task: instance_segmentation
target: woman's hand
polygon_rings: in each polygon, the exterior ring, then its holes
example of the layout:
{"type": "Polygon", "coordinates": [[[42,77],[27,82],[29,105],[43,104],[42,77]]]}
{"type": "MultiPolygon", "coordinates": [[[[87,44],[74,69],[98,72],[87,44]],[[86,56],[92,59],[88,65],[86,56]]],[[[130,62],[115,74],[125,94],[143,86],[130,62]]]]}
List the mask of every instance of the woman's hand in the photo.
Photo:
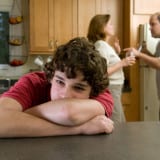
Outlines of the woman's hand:
{"type": "Polygon", "coordinates": [[[130,56],[127,57],[123,59],[122,60],[122,65],[123,67],[132,66],[134,64],[135,64],[136,59],[134,58],[136,57],[130,56]]]}
{"type": "Polygon", "coordinates": [[[116,36],[114,39],[114,47],[116,51],[116,53],[120,54],[121,50],[120,43],[119,45],[119,40],[116,36]]]}

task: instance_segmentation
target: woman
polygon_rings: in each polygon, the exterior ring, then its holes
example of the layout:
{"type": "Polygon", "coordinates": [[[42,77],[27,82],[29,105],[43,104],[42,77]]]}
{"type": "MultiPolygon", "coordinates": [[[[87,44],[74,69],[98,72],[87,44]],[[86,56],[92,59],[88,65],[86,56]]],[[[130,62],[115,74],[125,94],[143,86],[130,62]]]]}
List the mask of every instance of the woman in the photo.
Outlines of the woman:
{"type": "Polygon", "coordinates": [[[106,58],[108,66],[107,73],[108,71],[109,79],[109,88],[112,94],[114,101],[114,108],[113,112],[112,119],[115,122],[125,122],[125,117],[122,106],[121,99],[121,95],[122,89],[124,82],[124,78],[123,67],[132,66],[135,62],[135,57],[131,56],[126,57],[121,60],[119,56],[120,51],[121,51],[118,40],[115,40],[114,45],[114,49],[109,43],[110,38],[114,36],[114,30],[113,26],[111,22],[111,16],[108,14],[102,14],[100,15],[95,15],[91,20],[89,25],[88,34],[87,36],[90,42],[94,43],[94,44],[96,48],[102,56],[106,58]]]}

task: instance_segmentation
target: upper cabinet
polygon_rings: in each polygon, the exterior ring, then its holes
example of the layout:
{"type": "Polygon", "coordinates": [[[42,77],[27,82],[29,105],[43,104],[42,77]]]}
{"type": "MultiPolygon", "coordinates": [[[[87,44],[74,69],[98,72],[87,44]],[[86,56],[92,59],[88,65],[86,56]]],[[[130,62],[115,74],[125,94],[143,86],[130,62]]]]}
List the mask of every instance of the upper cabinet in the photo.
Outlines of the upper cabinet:
{"type": "Polygon", "coordinates": [[[85,36],[87,35],[87,31],[89,24],[90,21],[92,17],[96,14],[100,13],[100,0],[78,0],[77,3],[78,3],[77,18],[77,29],[78,27],[77,34],[79,36],[85,36]]]}
{"type": "Polygon", "coordinates": [[[57,0],[59,1],[53,0],[31,0],[30,3],[30,51],[34,53],[39,52],[49,52],[54,50],[57,46],[58,45],[64,43],[76,35],[77,32],[76,27],[76,16],[77,18],[76,11],[76,6],[77,6],[74,0],[67,0],[67,4],[65,0],[57,0]]]}
{"type": "Polygon", "coordinates": [[[113,24],[115,28],[116,33],[120,41],[120,42],[122,46],[122,14],[123,0],[86,0],[78,0],[77,2],[78,7],[77,14],[77,22],[78,28],[77,35],[80,36],[86,36],[87,34],[89,23],[92,17],[97,14],[109,14],[111,15],[111,19],[113,24]]]}
{"type": "Polygon", "coordinates": [[[49,44],[49,36],[50,32],[49,27],[50,26],[49,22],[49,18],[52,18],[49,15],[49,1],[47,0],[46,1],[42,0],[30,0],[29,8],[30,8],[30,43],[30,51],[45,51],[50,49],[49,44]]]}
{"type": "MultiPolygon", "coordinates": [[[[88,28],[89,23],[92,17],[96,14],[102,13],[109,14],[113,15],[113,21],[116,22],[120,20],[116,18],[120,15],[119,10],[115,7],[117,3],[117,0],[44,0],[30,0],[29,9],[30,7],[30,52],[33,54],[39,54],[40,52],[48,54],[54,50],[58,46],[77,36],[86,36],[88,28]],[[112,12],[112,8],[116,8],[113,10],[112,12]]],[[[120,4],[119,0],[118,2],[119,6],[120,4]]]]}

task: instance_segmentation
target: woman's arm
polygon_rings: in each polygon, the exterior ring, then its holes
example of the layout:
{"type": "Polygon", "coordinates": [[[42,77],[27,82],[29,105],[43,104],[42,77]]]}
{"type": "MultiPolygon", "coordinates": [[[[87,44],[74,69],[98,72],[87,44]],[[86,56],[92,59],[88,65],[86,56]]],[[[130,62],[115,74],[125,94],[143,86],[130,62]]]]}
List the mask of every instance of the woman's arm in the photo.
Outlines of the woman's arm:
{"type": "Polygon", "coordinates": [[[114,37],[114,47],[117,54],[119,55],[121,51],[121,49],[118,37],[114,37]]]}
{"type": "MultiPolygon", "coordinates": [[[[108,67],[107,72],[107,73],[109,76],[116,72],[117,71],[123,68],[123,67],[132,66],[135,62],[135,57],[131,56],[130,56],[123,58],[124,59],[118,61],[117,63],[113,65],[108,67]]],[[[95,45],[96,49],[99,51],[100,55],[104,57],[105,59],[106,57],[107,63],[108,65],[109,63],[109,62],[111,59],[110,54],[113,54],[113,52],[116,54],[114,50],[110,46],[107,42],[103,41],[101,42],[97,42],[95,45]]]]}
{"type": "Polygon", "coordinates": [[[122,68],[124,67],[131,66],[134,64],[135,64],[135,57],[129,56],[125,58],[124,58],[120,61],[114,65],[110,67],[108,67],[108,69],[107,72],[108,70],[108,75],[110,75],[122,68]]]}

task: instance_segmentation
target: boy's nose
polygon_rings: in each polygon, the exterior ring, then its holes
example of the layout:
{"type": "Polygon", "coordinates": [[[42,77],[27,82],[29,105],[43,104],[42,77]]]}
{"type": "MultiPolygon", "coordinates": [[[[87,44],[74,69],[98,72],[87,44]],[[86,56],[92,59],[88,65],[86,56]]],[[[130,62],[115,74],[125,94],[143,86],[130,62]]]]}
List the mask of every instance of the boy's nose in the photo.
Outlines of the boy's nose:
{"type": "Polygon", "coordinates": [[[66,88],[66,89],[62,91],[61,97],[64,98],[73,98],[72,91],[68,88],[66,88]]]}

